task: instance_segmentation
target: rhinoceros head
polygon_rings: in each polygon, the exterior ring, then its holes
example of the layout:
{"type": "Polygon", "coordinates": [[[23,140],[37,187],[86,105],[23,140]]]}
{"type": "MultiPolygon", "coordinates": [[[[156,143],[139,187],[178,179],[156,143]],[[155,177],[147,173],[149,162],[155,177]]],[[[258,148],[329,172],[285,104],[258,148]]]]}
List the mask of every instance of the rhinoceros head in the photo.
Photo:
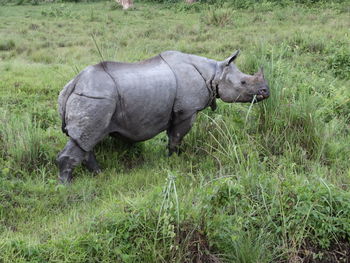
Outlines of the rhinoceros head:
{"type": "Polygon", "coordinates": [[[233,62],[237,57],[239,53],[238,50],[231,56],[223,61],[219,62],[217,75],[218,77],[217,81],[218,93],[217,95],[225,102],[253,102],[251,101],[257,102],[268,98],[270,94],[268,85],[264,77],[262,67],[258,72],[253,75],[250,75],[242,73],[233,62]]]}

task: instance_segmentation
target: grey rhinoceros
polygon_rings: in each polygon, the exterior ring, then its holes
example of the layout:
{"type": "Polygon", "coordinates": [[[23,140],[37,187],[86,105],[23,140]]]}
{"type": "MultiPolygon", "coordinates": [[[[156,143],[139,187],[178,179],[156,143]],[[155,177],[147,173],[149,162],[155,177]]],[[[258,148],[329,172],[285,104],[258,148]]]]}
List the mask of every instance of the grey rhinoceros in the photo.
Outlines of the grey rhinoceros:
{"type": "Polygon", "coordinates": [[[166,51],[150,59],[136,63],[103,62],[86,68],[66,85],[59,95],[59,110],[62,120],[62,129],[70,138],[64,149],[58,155],[57,162],[59,169],[59,178],[63,183],[71,181],[74,167],[82,163],[91,171],[98,173],[100,169],[93,152],[93,147],[107,135],[117,135],[135,142],[147,140],[166,130],[169,140],[168,147],[170,156],[173,152],[178,152],[181,141],[190,129],[198,112],[209,106],[214,110],[217,106],[215,101],[217,97],[226,102],[257,102],[269,97],[269,89],[264,77],[262,70],[253,75],[244,74],[232,63],[238,55],[238,51],[224,61],[218,61],[194,55],[173,51],[166,51]]]}

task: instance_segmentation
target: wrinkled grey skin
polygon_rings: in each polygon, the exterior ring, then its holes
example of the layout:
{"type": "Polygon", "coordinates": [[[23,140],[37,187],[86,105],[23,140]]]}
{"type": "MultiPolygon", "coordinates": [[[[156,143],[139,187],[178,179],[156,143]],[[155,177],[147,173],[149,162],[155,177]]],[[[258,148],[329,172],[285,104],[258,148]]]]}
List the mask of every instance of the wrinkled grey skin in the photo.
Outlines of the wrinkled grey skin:
{"type": "Polygon", "coordinates": [[[174,51],[167,51],[150,59],[137,63],[104,62],[88,67],[66,85],[59,95],[59,110],[62,120],[62,129],[70,138],[66,146],[59,154],[57,160],[60,181],[64,183],[71,181],[74,167],[82,163],[92,172],[98,173],[100,169],[93,152],[93,147],[107,135],[126,138],[135,142],[147,140],[166,130],[169,140],[169,155],[178,151],[182,138],[188,133],[195,119],[197,113],[209,106],[214,110],[216,106],[215,99],[219,98],[226,102],[255,102],[263,100],[269,96],[269,89],[261,71],[253,75],[244,74],[232,63],[238,55],[238,51],[224,61],[217,61],[197,56],[174,51]]]}

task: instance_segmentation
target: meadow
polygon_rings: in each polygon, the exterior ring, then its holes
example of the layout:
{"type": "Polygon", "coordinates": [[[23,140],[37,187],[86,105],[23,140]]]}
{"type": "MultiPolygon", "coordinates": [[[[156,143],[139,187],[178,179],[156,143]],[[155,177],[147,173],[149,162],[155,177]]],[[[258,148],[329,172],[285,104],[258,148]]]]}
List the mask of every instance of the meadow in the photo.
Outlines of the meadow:
{"type": "Polygon", "coordinates": [[[10,3],[2,1],[0,7],[0,262],[232,262],[243,263],[350,262],[350,15],[349,1],[305,3],[290,1],[238,1],[212,1],[190,5],[169,1],[164,3],[136,1],[135,8],[124,12],[113,2],[52,3],[35,1],[10,3]],[[57,107],[58,93],[68,81],[87,66],[105,60],[134,62],[149,58],[166,50],[175,50],[221,60],[232,54],[237,48],[242,51],[235,64],[244,72],[252,74],[262,65],[271,90],[270,99],[254,105],[218,103],[218,108],[214,113],[209,108],[201,112],[191,131],[184,139],[182,155],[167,157],[165,133],[148,141],[132,145],[107,138],[97,146],[96,156],[104,171],[96,176],[81,168],[76,169],[72,185],[59,185],[57,178],[56,156],[68,139],[62,132],[57,107]]]}

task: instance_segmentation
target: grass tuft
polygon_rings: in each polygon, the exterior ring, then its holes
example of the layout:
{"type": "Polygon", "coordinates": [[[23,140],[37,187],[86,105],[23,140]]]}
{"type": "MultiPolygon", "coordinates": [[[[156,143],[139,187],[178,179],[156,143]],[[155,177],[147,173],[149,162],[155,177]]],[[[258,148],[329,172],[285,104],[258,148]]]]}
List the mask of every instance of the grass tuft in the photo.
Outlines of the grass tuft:
{"type": "Polygon", "coordinates": [[[0,43],[0,51],[7,51],[15,49],[16,45],[14,41],[12,40],[1,40],[0,43]]]}
{"type": "Polygon", "coordinates": [[[30,114],[25,114],[22,116],[18,116],[12,115],[5,111],[4,111],[0,117],[2,125],[0,129],[1,147],[2,158],[10,162],[12,167],[16,167],[18,173],[22,170],[29,170],[29,171],[37,169],[41,166],[53,161],[52,158],[49,154],[48,147],[45,143],[46,133],[40,128],[40,124],[37,120],[32,118],[30,114]]]}
{"type": "Polygon", "coordinates": [[[233,23],[233,18],[234,10],[227,8],[229,9],[223,8],[218,8],[212,7],[203,13],[201,17],[202,22],[206,24],[207,25],[217,26],[224,27],[233,23]]]}
{"type": "Polygon", "coordinates": [[[344,79],[350,79],[350,50],[345,48],[343,48],[339,49],[330,55],[328,59],[328,68],[332,71],[335,76],[344,79]]]}

